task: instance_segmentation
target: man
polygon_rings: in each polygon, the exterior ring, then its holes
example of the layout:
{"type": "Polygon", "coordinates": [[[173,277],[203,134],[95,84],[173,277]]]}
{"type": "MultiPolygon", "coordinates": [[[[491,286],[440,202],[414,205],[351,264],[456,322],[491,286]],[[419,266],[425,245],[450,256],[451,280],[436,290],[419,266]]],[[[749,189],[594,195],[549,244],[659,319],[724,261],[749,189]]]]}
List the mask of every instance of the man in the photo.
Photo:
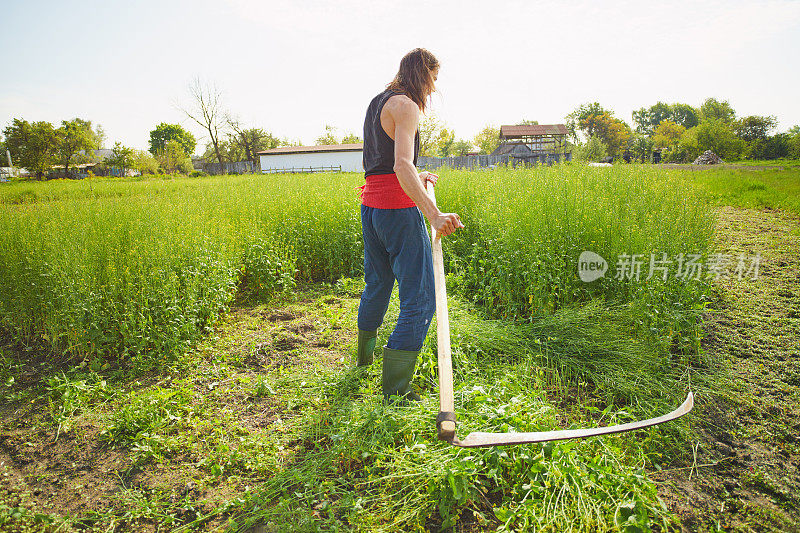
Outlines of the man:
{"type": "Polygon", "coordinates": [[[428,50],[417,48],[404,56],[397,74],[386,90],[374,98],[368,107],[364,127],[364,166],[366,183],[362,190],[361,220],[365,251],[364,265],[366,286],[361,298],[358,315],[358,348],[357,365],[362,366],[372,363],[377,333],[387,309],[395,279],[399,283],[400,312],[396,326],[383,350],[383,370],[382,387],[385,400],[397,395],[402,399],[421,400],[410,387],[418,354],[422,346],[435,310],[435,293],[430,242],[423,214],[437,232],[447,236],[463,225],[456,213],[441,213],[423,188],[427,181],[436,182],[438,176],[428,172],[417,173],[416,164],[419,148],[419,114],[425,111],[426,101],[433,91],[439,68],[438,60],[428,50]]]}

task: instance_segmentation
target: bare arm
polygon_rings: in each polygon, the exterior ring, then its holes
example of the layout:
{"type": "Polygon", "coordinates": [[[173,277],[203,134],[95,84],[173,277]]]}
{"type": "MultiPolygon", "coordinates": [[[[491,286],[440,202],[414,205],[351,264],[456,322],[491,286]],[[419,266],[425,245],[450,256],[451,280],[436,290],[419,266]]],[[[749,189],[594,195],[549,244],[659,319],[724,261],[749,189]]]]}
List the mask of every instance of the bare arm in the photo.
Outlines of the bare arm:
{"type": "Polygon", "coordinates": [[[419,108],[409,99],[403,99],[391,111],[395,126],[394,136],[395,146],[395,155],[394,170],[401,186],[405,192],[418,207],[436,230],[444,235],[448,235],[463,226],[457,214],[451,213],[442,213],[426,193],[420,178],[413,163],[414,145],[414,140],[419,120],[419,108]]]}

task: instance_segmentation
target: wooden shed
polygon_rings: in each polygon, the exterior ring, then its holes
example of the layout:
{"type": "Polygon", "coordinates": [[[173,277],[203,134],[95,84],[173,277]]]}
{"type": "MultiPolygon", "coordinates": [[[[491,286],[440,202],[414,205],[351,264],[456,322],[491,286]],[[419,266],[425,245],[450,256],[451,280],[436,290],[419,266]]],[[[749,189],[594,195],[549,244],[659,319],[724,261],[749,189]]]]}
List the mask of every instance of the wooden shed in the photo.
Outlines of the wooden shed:
{"type": "Polygon", "coordinates": [[[500,129],[500,144],[492,155],[516,152],[529,152],[525,155],[534,156],[561,154],[564,150],[568,131],[565,124],[552,124],[550,125],[503,125],[500,129]]]}

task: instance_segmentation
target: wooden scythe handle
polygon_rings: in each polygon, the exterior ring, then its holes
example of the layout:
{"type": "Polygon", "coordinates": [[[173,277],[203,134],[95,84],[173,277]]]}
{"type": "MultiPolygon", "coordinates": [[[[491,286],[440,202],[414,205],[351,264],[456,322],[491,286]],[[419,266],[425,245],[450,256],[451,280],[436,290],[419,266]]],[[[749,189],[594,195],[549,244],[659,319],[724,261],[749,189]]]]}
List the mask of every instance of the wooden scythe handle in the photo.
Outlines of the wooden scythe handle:
{"type": "MultiPolygon", "coordinates": [[[[451,355],[449,320],[447,301],[442,249],[441,236],[431,225],[432,241],[432,250],[436,303],[437,331],[440,409],[437,421],[438,439],[450,441],[454,439],[456,426],[455,422],[454,407],[453,379],[451,355]]],[[[427,182],[427,193],[435,204],[434,184],[427,182]]]]}

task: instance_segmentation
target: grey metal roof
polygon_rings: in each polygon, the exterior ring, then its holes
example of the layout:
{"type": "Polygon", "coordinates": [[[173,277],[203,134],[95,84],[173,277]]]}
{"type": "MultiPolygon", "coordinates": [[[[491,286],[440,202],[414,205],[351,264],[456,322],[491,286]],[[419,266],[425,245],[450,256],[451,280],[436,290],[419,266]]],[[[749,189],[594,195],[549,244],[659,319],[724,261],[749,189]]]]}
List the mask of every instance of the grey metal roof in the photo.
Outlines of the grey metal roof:
{"type": "Polygon", "coordinates": [[[363,151],[363,143],[354,143],[352,144],[326,145],[304,146],[294,146],[280,147],[257,152],[257,155],[288,154],[295,153],[329,152],[363,151]]]}

